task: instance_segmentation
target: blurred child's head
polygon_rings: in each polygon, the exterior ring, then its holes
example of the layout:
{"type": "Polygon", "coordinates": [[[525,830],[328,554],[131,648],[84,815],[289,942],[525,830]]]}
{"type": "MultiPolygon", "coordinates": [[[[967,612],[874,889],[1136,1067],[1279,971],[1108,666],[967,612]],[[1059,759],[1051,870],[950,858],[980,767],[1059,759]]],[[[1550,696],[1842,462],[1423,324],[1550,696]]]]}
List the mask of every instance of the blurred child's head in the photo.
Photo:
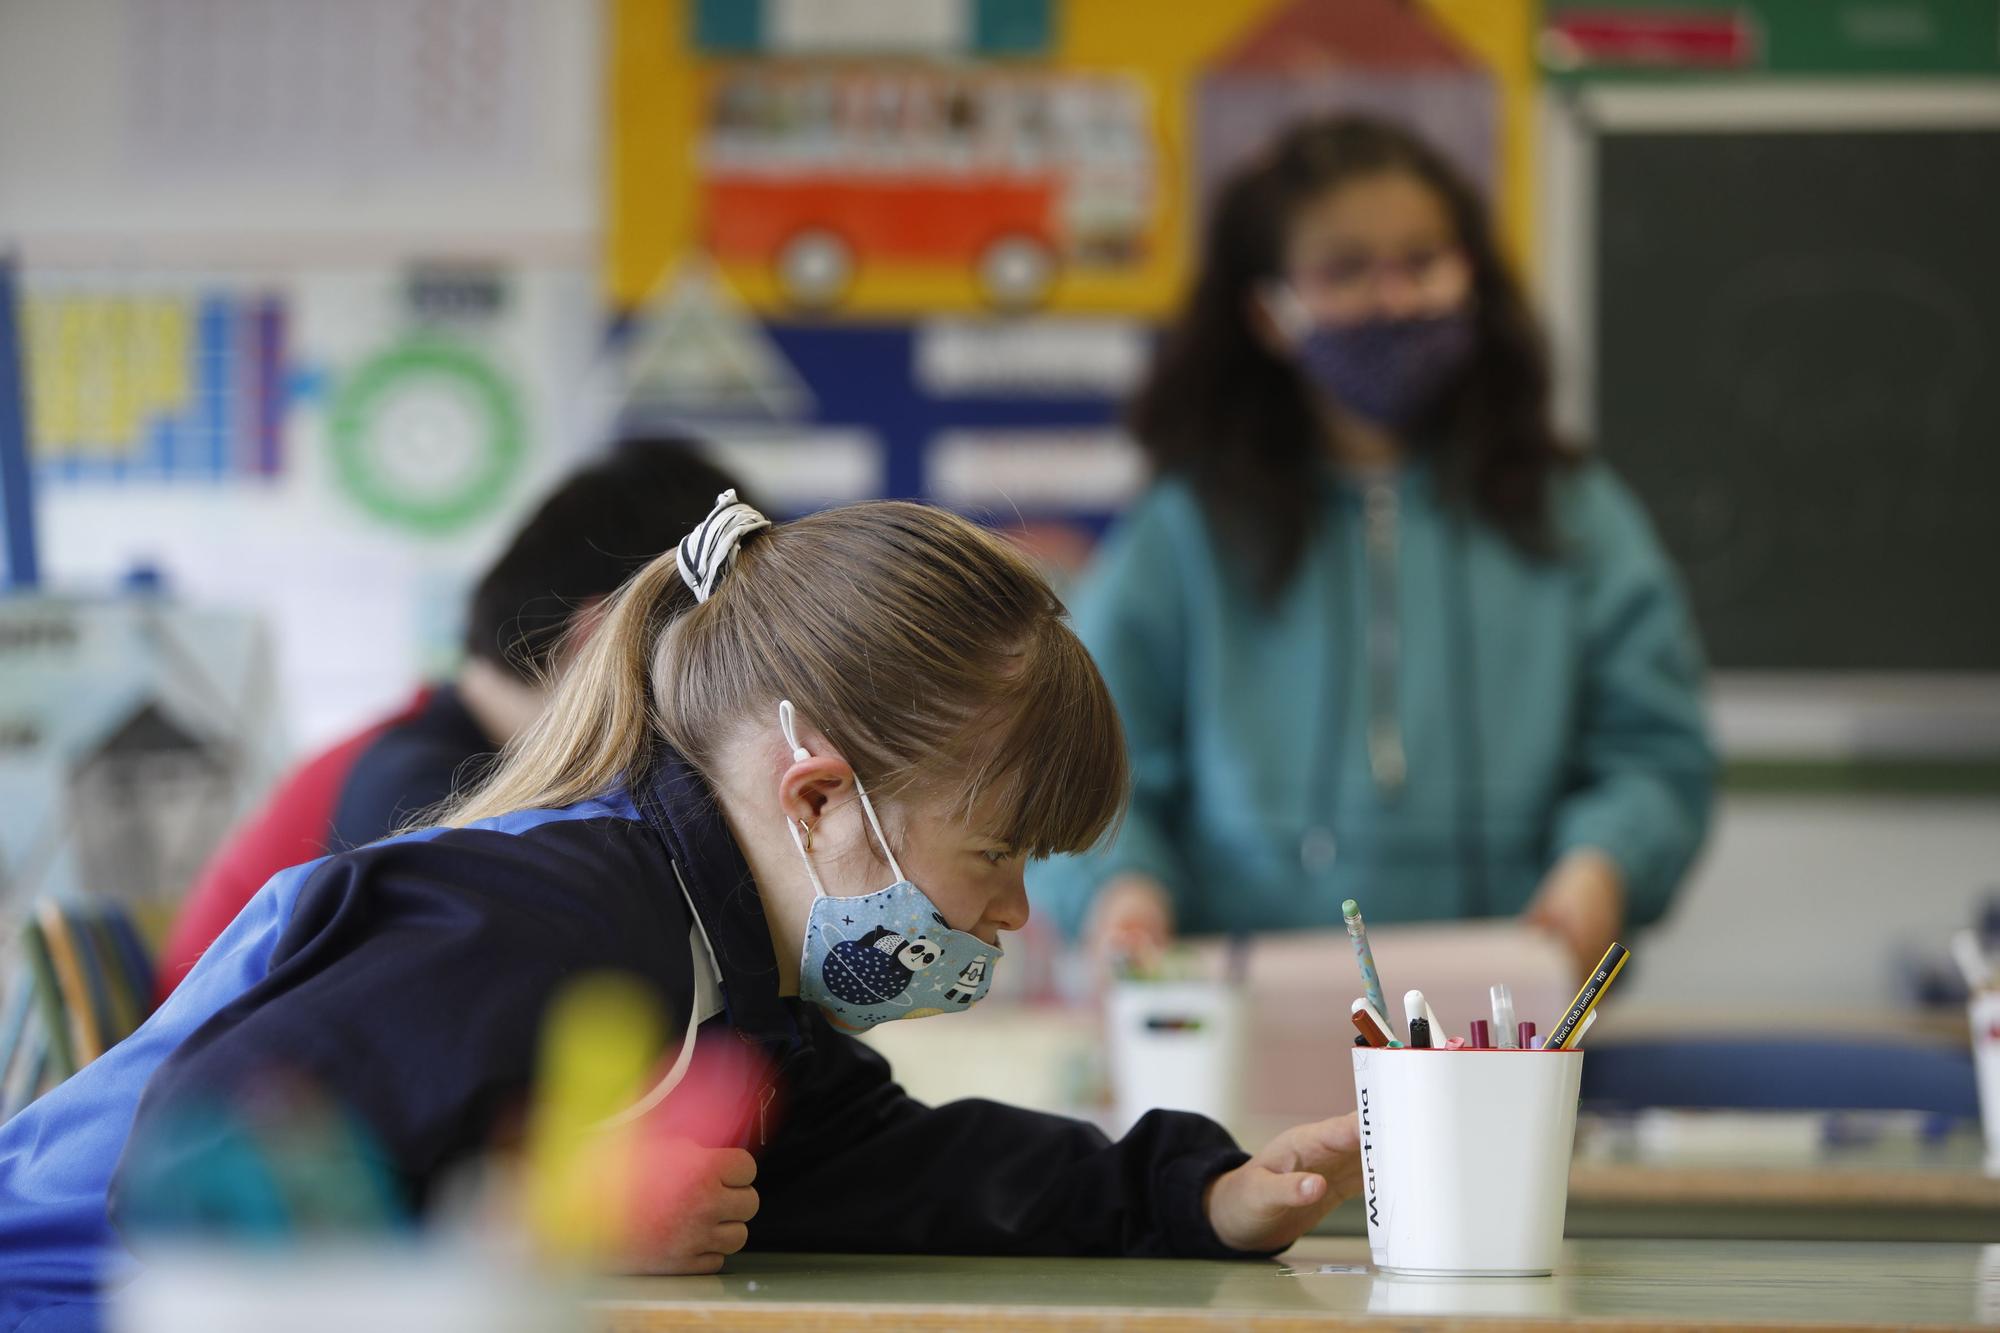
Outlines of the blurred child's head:
{"type": "Polygon", "coordinates": [[[572,472],[540,504],[477,583],[468,606],[464,647],[467,657],[493,665],[522,686],[545,685],[559,667],[558,652],[573,616],[612,594],[633,573],[668,549],[709,511],[716,495],[739,484],[707,459],[694,441],[672,437],[623,439],[604,456],[572,472]]]}

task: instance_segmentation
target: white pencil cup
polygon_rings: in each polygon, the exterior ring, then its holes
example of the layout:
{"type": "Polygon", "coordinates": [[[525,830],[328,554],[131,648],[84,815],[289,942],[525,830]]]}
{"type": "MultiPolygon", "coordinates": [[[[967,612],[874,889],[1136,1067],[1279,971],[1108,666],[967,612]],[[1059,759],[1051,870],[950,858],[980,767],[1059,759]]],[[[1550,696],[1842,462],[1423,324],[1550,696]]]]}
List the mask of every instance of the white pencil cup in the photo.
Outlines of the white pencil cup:
{"type": "Polygon", "coordinates": [[[1198,1112],[1228,1127],[1240,1119],[1243,1078],[1243,999],[1235,988],[1213,981],[1146,982],[1128,980],[1112,987],[1107,1012],[1112,1081],[1119,1132],[1126,1130],[1150,1109],[1163,1108],[1198,1112]]]}
{"type": "Polygon", "coordinates": [[[1360,1124],[1365,1209],[1373,1262],[1385,1272],[1424,1276],[1544,1276],[1553,1273],[1561,1248],[1583,1052],[1577,1051],[1354,1049],[1352,1053],[1360,1124]]]}
{"type": "Polygon", "coordinates": [[[2000,1174],[2000,991],[1987,991],[1974,994],[1969,1011],[1971,1035],[1986,1150],[1985,1165],[1988,1174],[2000,1174]]]}

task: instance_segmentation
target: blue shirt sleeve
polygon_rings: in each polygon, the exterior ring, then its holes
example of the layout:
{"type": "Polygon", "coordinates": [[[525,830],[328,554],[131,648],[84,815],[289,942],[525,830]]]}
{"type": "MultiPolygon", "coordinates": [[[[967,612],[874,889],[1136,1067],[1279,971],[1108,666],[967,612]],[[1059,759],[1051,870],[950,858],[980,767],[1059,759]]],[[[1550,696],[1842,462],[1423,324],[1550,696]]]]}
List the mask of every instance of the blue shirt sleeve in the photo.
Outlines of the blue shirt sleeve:
{"type": "Polygon", "coordinates": [[[1677,577],[1637,499],[1603,466],[1593,464],[1571,482],[1565,525],[1577,559],[1584,669],[1579,728],[1572,747],[1571,782],[1555,813],[1552,851],[1557,855],[1585,846],[1601,851],[1619,866],[1626,880],[1628,920],[1639,926],[1660,918],[1703,842],[1708,825],[1717,765],[1704,717],[1704,662],[1699,639],[1677,577]]]}
{"type": "MultiPolygon", "coordinates": [[[[281,1135],[298,1115],[274,1089],[298,1088],[359,1128],[355,1169],[385,1175],[400,1202],[420,1209],[440,1175],[468,1153],[487,1147],[503,1118],[521,1107],[531,1080],[545,1006],[568,980],[595,969],[631,973],[655,987],[670,1015],[690,1012],[693,989],[686,911],[678,893],[654,891],[660,870],[641,826],[621,820],[577,820],[518,835],[469,828],[393,841],[327,859],[311,871],[261,980],[194,1031],[160,1066],[147,1084],[111,1190],[111,1218],[127,1234],[159,1224],[161,1211],[187,1208],[148,1183],[209,1179],[266,1131],[281,1135]]],[[[229,1202],[218,1226],[246,1224],[229,1202]]]]}

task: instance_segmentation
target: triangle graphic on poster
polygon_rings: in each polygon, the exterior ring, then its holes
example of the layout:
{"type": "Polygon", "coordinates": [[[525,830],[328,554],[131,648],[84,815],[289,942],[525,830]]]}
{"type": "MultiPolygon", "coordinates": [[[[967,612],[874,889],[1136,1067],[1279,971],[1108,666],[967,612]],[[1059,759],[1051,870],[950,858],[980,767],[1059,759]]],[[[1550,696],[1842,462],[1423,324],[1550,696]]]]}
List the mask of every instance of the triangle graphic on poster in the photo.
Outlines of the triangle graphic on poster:
{"type": "Polygon", "coordinates": [[[808,416],[814,404],[811,391],[781,351],[704,256],[688,259],[640,309],[621,355],[617,381],[621,401],[617,417],[627,425],[660,420],[715,419],[786,422],[808,416]]]}

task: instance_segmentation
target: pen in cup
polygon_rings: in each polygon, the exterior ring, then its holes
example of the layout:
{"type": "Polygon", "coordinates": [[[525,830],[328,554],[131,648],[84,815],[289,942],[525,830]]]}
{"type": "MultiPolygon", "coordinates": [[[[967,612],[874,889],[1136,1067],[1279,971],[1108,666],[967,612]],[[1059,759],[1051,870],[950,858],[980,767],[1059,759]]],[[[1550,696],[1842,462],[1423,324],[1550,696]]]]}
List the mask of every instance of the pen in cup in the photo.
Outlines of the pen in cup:
{"type": "Polygon", "coordinates": [[[1343,918],[1363,981],[1366,998],[1379,1014],[1387,1018],[1388,1006],[1381,988],[1365,926],[1356,900],[1349,898],[1342,903],[1343,918]]]}
{"type": "Polygon", "coordinates": [[[1516,1023],[1514,1006],[1510,988],[1505,983],[1493,985],[1490,989],[1491,1017],[1491,1029],[1497,1045],[1502,1048],[1512,1048],[1515,1044],[1516,1023]]]}
{"type": "Polygon", "coordinates": [[[1373,1003],[1366,996],[1354,999],[1351,1009],[1351,1018],[1361,1037],[1368,1045],[1380,1048],[1398,1048],[1402,1044],[1395,1039],[1387,1021],[1373,1003]]]}
{"type": "Polygon", "coordinates": [[[1630,957],[1629,950],[1614,941],[1607,949],[1600,962],[1584,982],[1568,1010],[1544,1043],[1544,1049],[1555,1050],[1567,1049],[1578,1027],[1592,1012],[1630,957]]]}
{"type": "Polygon", "coordinates": [[[1408,1027],[1411,1049],[1429,1049],[1436,1034],[1428,1015],[1428,1006],[1421,990],[1412,989],[1406,992],[1404,999],[1405,1016],[1408,1027]],[[1419,1023],[1423,1039],[1419,1040],[1419,1023]]]}

